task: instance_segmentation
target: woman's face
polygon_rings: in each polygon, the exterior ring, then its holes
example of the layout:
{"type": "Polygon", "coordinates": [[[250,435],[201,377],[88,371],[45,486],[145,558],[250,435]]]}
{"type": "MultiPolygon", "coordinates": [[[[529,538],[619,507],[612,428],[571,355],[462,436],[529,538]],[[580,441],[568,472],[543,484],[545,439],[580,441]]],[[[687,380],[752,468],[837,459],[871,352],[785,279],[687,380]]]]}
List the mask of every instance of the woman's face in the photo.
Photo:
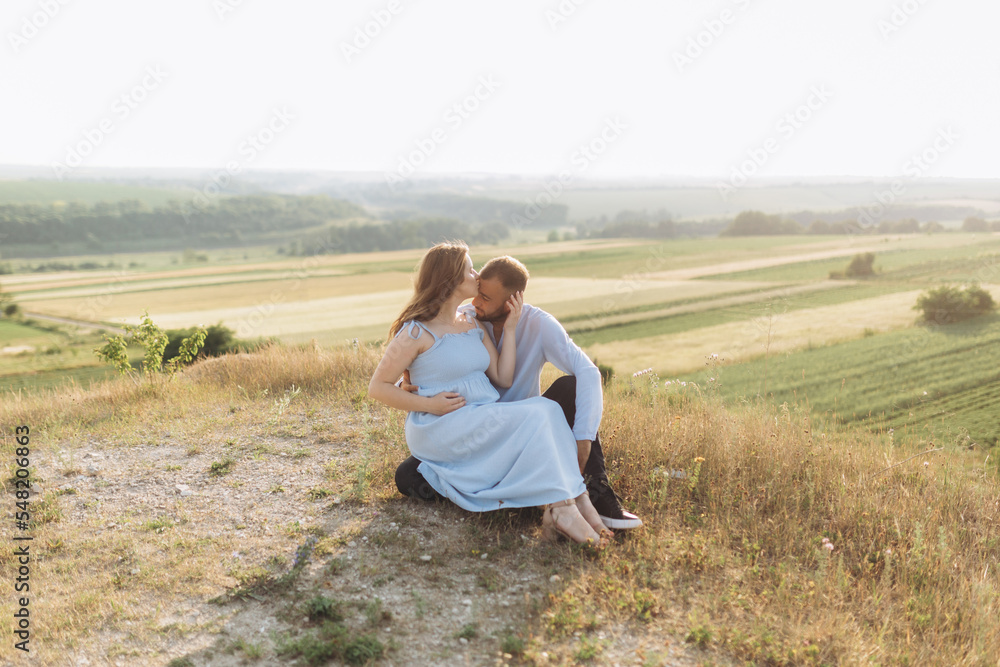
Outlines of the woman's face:
{"type": "Polygon", "coordinates": [[[478,295],[479,274],[474,270],[471,258],[467,253],[465,260],[465,265],[464,278],[457,288],[458,292],[464,299],[473,298],[478,295]]]}

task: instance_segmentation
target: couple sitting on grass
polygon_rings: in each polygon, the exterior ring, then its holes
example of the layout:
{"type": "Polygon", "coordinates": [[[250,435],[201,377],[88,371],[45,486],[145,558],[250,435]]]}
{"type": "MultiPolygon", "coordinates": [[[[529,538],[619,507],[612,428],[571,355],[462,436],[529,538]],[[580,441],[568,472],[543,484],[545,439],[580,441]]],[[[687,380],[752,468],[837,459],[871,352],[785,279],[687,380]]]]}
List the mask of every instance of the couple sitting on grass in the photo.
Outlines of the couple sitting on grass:
{"type": "Polygon", "coordinates": [[[535,506],[543,507],[543,534],[548,540],[563,536],[578,543],[604,546],[613,535],[612,529],[638,528],[642,521],[624,510],[609,483],[597,432],[604,404],[599,370],[550,314],[522,302],[529,272],[512,257],[493,258],[477,273],[464,243],[442,243],[431,248],[422,259],[411,300],[390,328],[390,341],[370,383],[369,396],[389,406],[408,411],[404,433],[412,456],[397,468],[396,484],[402,494],[431,501],[442,496],[465,509],[476,512],[535,506]],[[540,374],[546,360],[568,375],[560,378],[540,397],[540,374]]]}

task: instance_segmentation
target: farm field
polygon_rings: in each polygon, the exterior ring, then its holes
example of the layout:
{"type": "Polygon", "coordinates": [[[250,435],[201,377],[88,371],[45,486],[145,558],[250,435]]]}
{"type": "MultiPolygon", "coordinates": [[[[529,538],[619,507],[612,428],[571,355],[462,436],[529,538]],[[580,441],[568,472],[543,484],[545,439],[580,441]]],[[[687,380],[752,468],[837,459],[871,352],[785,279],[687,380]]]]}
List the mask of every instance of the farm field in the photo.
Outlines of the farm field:
{"type": "Polygon", "coordinates": [[[90,351],[102,343],[101,336],[96,333],[70,333],[66,327],[51,326],[40,324],[32,326],[7,320],[0,320],[0,392],[37,389],[57,386],[71,380],[84,385],[110,377],[114,370],[102,364],[90,351]]]}
{"type": "MultiPolygon", "coordinates": [[[[852,238],[802,236],[671,240],[601,239],[472,248],[473,261],[480,266],[491,256],[510,253],[522,259],[532,273],[526,300],[556,315],[586,352],[623,376],[651,367],[665,379],[696,372],[715,354],[727,368],[753,368],[765,354],[771,360],[801,351],[883,338],[917,330],[913,305],[921,291],[944,281],[980,280],[1000,299],[1000,236],[992,234],[940,234],[852,238]],[[866,280],[829,280],[830,271],[843,271],[852,256],[861,252],[875,252],[877,275],[866,280]]],[[[259,248],[208,252],[208,262],[177,264],[177,253],[127,255],[131,268],[51,273],[15,273],[0,280],[26,312],[110,325],[138,322],[144,310],[164,329],[223,323],[241,338],[274,337],[293,344],[315,340],[322,345],[383,341],[389,324],[409,296],[411,275],[423,251],[418,250],[312,257],[279,256],[259,248]]],[[[58,381],[60,368],[80,383],[104,376],[91,350],[102,340],[95,332],[55,333],[25,327],[0,329],[0,346],[13,349],[0,357],[0,388],[47,386],[58,381]]]]}
{"type": "MultiPolygon", "coordinates": [[[[893,429],[895,438],[940,444],[956,443],[995,446],[1000,438],[1000,410],[996,409],[1000,390],[1000,316],[996,315],[969,322],[940,326],[921,326],[786,354],[779,353],[744,363],[709,369],[679,378],[696,383],[702,388],[711,387],[730,401],[756,400],[761,397],[778,404],[807,404],[813,413],[837,422],[865,422],[883,431],[893,429]]],[[[993,289],[994,298],[1000,297],[1000,290],[993,289]]]]}

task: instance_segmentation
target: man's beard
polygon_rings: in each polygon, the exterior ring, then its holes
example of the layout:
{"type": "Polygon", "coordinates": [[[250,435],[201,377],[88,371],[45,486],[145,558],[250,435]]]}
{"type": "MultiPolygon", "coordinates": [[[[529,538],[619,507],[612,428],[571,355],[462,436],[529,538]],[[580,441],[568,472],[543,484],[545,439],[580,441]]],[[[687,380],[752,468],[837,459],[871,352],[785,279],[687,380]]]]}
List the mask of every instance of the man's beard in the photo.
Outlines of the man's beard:
{"type": "Polygon", "coordinates": [[[493,323],[502,321],[506,319],[507,313],[501,309],[497,311],[490,315],[480,315],[477,311],[477,318],[480,322],[489,323],[493,323]]]}

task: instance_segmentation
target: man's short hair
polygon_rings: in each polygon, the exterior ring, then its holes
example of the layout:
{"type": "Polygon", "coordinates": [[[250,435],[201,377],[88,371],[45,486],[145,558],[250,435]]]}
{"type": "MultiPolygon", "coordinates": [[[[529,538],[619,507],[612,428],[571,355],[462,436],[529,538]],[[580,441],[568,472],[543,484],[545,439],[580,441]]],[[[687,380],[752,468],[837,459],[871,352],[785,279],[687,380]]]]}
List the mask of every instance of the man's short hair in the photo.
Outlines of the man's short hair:
{"type": "Polygon", "coordinates": [[[489,260],[482,268],[480,272],[480,279],[499,279],[504,288],[513,293],[525,290],[529,276],[527,268],[518,260],[509,256],[500,256],[489,260]]]}

